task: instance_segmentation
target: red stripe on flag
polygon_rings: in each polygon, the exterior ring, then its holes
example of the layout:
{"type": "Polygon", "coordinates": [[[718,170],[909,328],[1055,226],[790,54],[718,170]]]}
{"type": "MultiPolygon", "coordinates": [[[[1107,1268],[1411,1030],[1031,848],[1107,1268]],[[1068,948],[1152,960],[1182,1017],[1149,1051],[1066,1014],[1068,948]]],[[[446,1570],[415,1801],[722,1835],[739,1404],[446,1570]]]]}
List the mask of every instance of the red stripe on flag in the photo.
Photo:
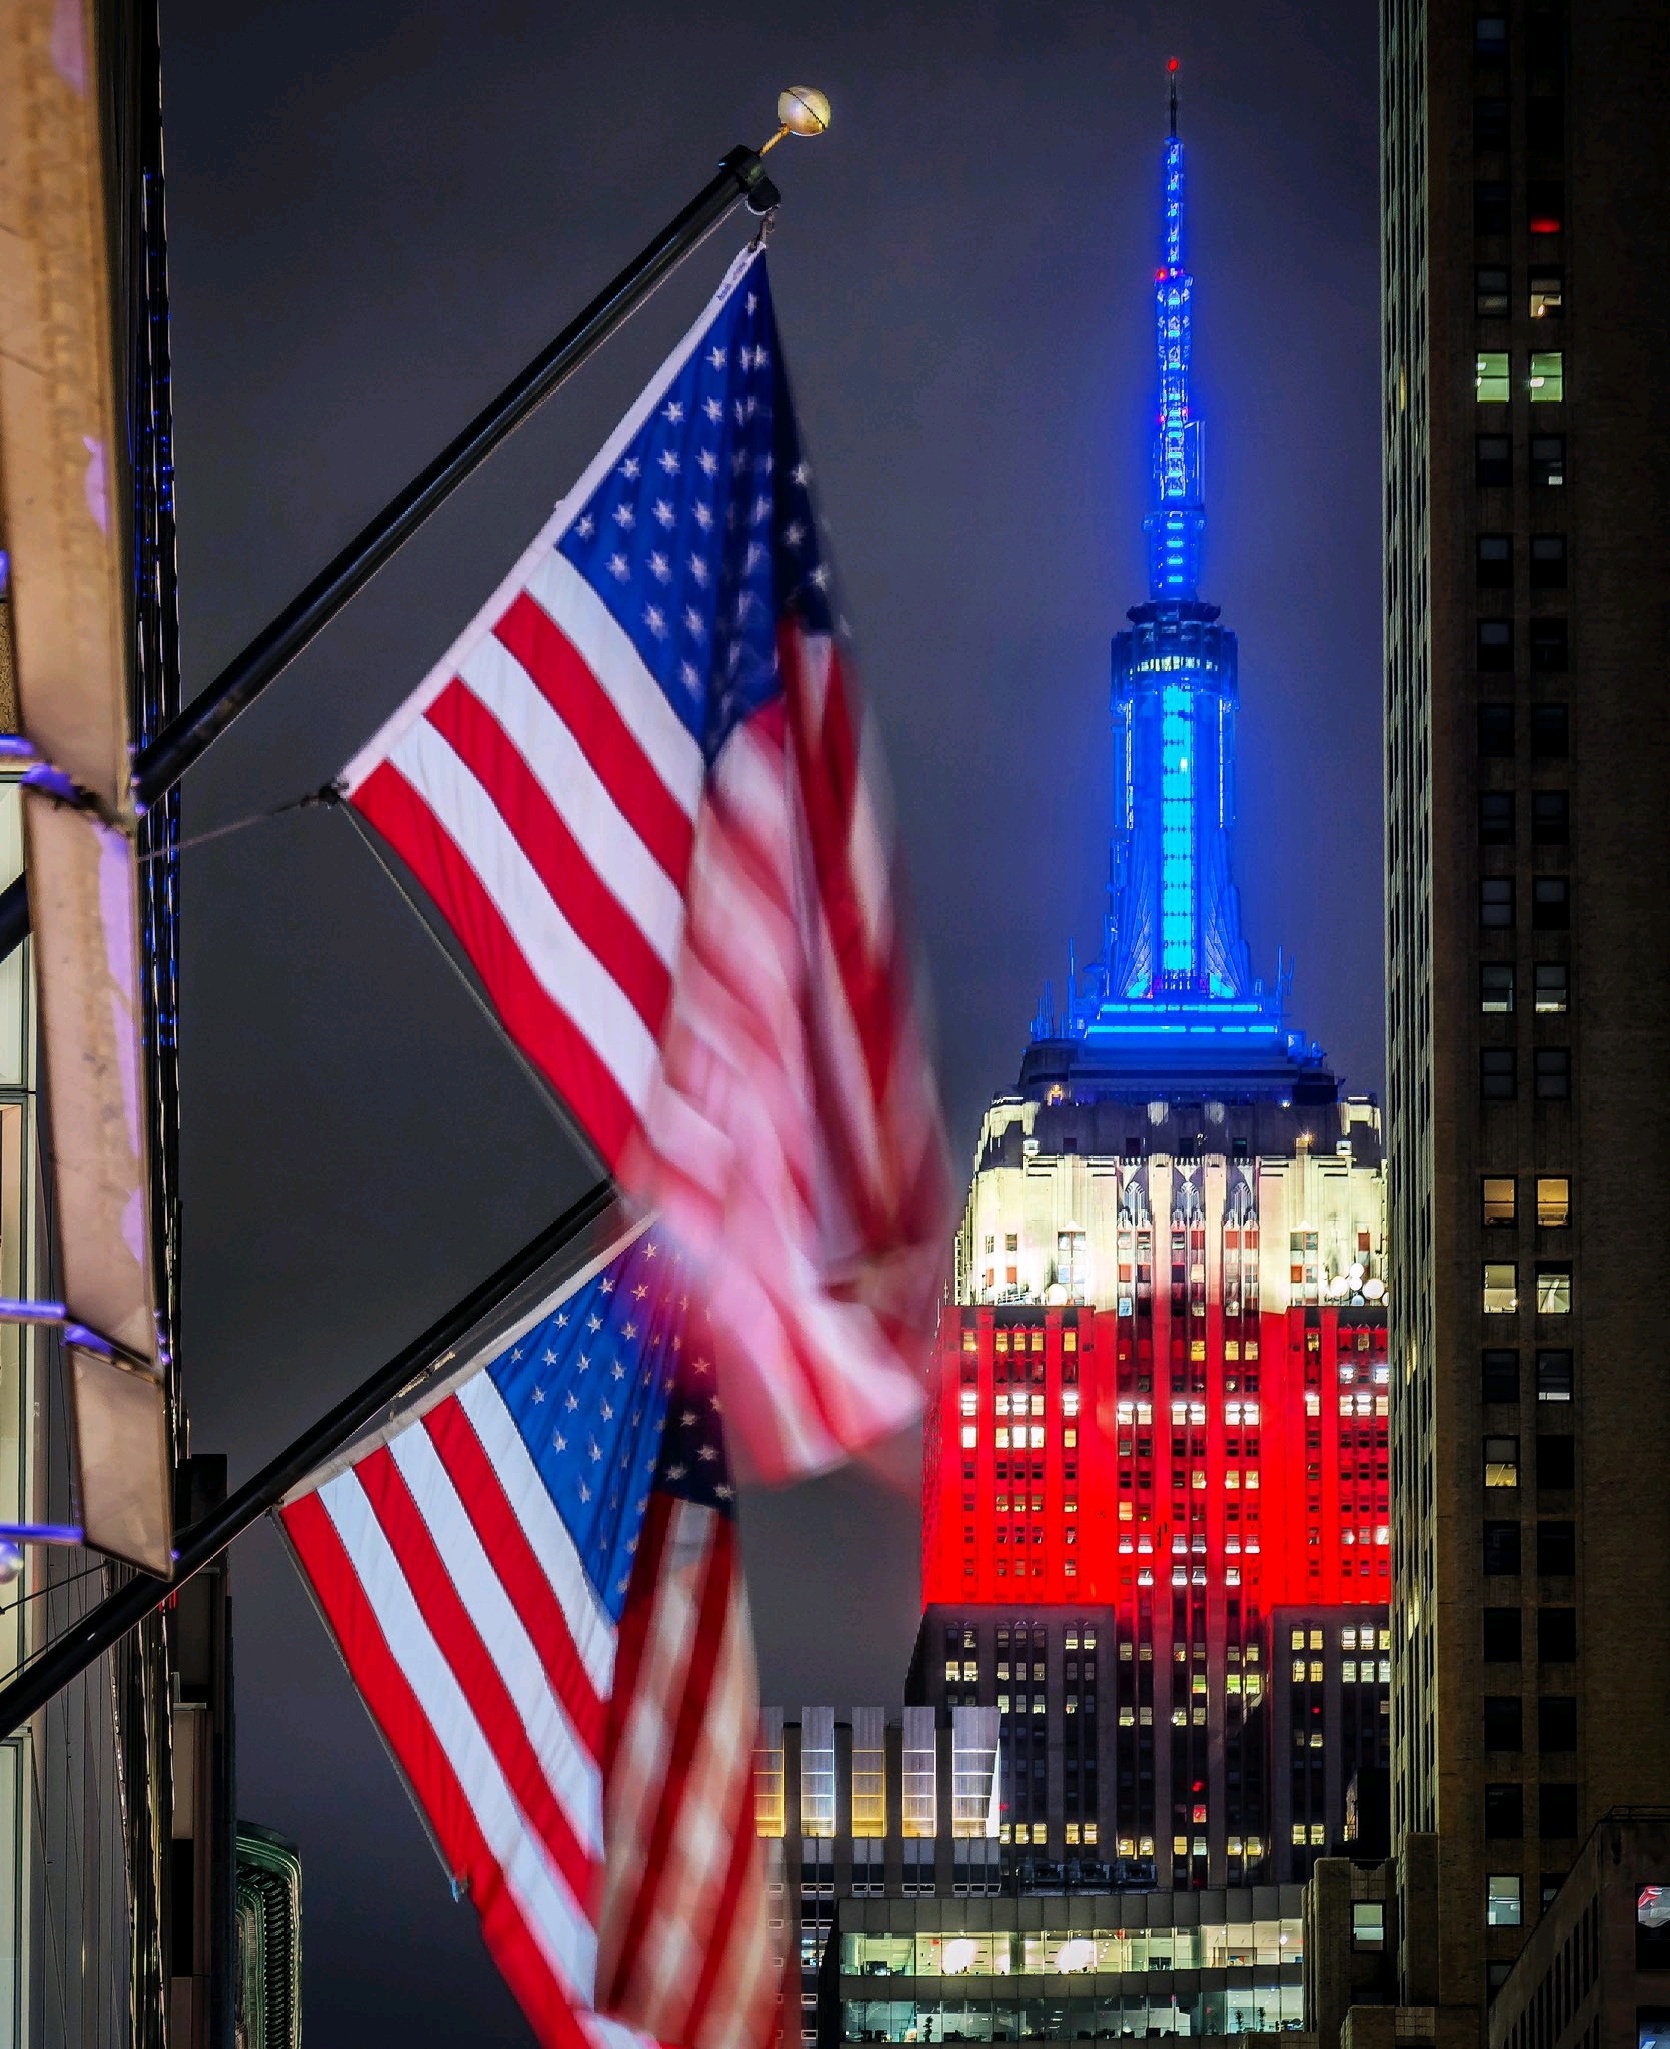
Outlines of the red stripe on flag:
{"type": "Polygon", "coordinates": [[[420,1612],[457,1683],[522,1812],[542,1842],[576,1902],[589,1902],[595,1877],[592,1861],[550,1784],[500,1672],[457,1591],[407,1483],[388,1448],[379,1448],[354,1467],[420,1612]]]}
{"type": "Polygon", "coordinates": [[[624,816],[675,884],[683,886],[693,843],[693,827],[605,691],[561,629],[526,591],[520,592],[493,631],[563,721],[624,816]]]}
{"type": "Polygon", "coordinates": [[[637,1123],[636,1113],[614,1076],[572,1021],[544,989],[477,876],[427,804],[389,762],[382,763],[349,800],[397,852],[432,899],[478,972],[508,1034],[569,1106],[611,1173],[637,1123]]]}
{"type": "MultiPolygon", "coordinates": [[[[702,2041],[714,1997],[735,1997],[736,1985],[727,1981],[733,1976],[731,1950],[739,1934],[746,1941],[746,1894],[748,1886],[763,1884],[755,1825],[753,1776],[750,1759],[749,1768],[740,1772],[725,1827],[731,1842],[731,1853],[720,1895],[714,1909],[713,1928],[690,2002],[682,2038],[690,2043],[702,2041]]],[[[762,1989],[767,1997],[773,1990],[769,1973],[762,1989]]]]}
{"type": "Polygon", "coordinates": [[[422,1422],[494,1570],[533,1643],[552,1687],[593,1759],[601,1762],[606,1710],[578,1653],[565,1614],[466,1412],[457,1400],[448,1400],[429,1412],[422,1422]]]}
{"type": "Polygon", "coordinates": [[[550,1966],[521,1913],[436,1736],[382,1632],[328,1511],[314,1493],[281,1511],[281,1521],[321,1605],[349,1672],[432,1828],[450,1873],[466,1879],[488,1948],[544,2049],[595,2049],[577,2016],[570,1992],[550,1966]]]}
{"type": "Polygon", "coordinates": [[[429,708],[426,717],[475,776],[574,932],[633,1004],[652,1036],[658,1035],[669,997],[670,975],[632,916],[595,870],[525,759],[493,715],[460,679],[455,678],[429,708]]]}

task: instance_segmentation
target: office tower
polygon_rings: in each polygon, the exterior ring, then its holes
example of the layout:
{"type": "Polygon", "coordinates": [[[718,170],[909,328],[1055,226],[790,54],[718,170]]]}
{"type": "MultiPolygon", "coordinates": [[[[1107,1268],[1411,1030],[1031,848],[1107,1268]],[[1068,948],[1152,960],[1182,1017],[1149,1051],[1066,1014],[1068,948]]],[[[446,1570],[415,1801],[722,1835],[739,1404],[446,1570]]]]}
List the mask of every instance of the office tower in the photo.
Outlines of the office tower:
{"type": "Polygon", "coordinates": [[[1421,1999],[1477,2010],[1496,1994],[1591,1830],[1608,1809],[1670,1798],[1670,1416],[1650,1284],[1670,1116],[1670,761],[1664,712],[1662,625],[1670,592],[1670,398],[1656,361],[1670,303],[1663,225],[1670,171],[1663,144],[1670,13],[1614,3],[1390,1],[1383,14],[1383,281],[1389,1106],[1394,1617],[1393,1834],[1437,1837],[1437,1940],[1421,1999]]]}
{"type": "Polygon", "coordinates": [[[1383,1783],[1388,1595],[1386,1272],[1378,1111],[1369,1098],[1344,1098],[1320,1046],[1287,1022],[1288,976],[1258,980],[1241,934],[1233,858],[1237,643],[1200,587],[1205,513],[1202,424],[1190,400],[1193,280],[1186,267],[1184,165],[1174,97],[1163,157],[1163,226],[1154,294],[1159,384],[1148,536],[1149,591],[1112,643],[1114,777],[1108,907],[1101,955],[1040,1005],[1014,1091],[996,1097],[984,1120],[957,1246],[954,1299],[943,1315],[924,1451],[923,1620],[908,1692],[933,1706],[993,1705],[1002,1713],[1003,1835],[1017,1881],[1215,1886],[1299,1880],[1343,1831],[1347,1789],[1383,1783]]]}

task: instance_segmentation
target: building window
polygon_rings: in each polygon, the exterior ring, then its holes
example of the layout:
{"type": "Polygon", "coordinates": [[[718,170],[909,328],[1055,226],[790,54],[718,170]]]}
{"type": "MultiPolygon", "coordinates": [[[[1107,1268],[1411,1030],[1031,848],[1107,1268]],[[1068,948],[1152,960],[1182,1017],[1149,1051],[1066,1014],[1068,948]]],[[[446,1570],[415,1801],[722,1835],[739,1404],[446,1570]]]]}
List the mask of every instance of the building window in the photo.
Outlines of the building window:
{"type": "Polygon", "coordinates": [[[1379,1901],[1352,1902],[1352,1948],[1361,1951],[1383,1951],[1385,1946],[1385,1914],[1384,1903],[1379,1901]]]}
{"type": "Polygon", "coordinates": [[[1532,435],[1528,444],[1532,485],[1547,488],[1561,488],[1565,481],[1565,439],[1563,435],[1532,435]]]}
{"type": "Polygon", "coordinates": [[[1555,351],[1540,351],[1531,353],[1530,362],[1529,389],[1531,402],[1558,402],[1563,400],[1563,353],[1555,351]]]}
{"type": "Polygon", "coordinates": [[[1567,1100],[1570,1092],[1570,1055],[1566,1048],[1537,1048],[1534,1053],[1535,1095],[1538,1100],[1567,1100]]]}
{"type": "Polygon", "coordinates": [[[1563,223],[1563,187],[1558,180],[1533,180],[1527,187],[1527,223],[1532,236],[1555,236],[1561,232],[1563,223]]]}
{"type": "Polygon", "coordinates": [[[1576,1611],[1574,1607],[1539,1607],[1537,1614],[1537,1651],[1539,1664],[1569,1664],[1575,1661],[1577,1654],[1576,1611]]]}
{"type": "Polygon", "coordinates": [[[1566,845],[1569,839],[1569,793],[1564,790],[1539,790],[1532,793],[1533,844],[1542,845],[1566,845]]]}
{"type": "Polygon", "coordinates": [[[1511,877],[1485,877],[1480,882],[1480,923],[1484,929],[1511,929],[1514,923],[1514,886],[1511,877]]]}
{"type": "Polygon", "coordinates": [[[1563,876],[1540,875],[1533,878],[1533,930],[1567,930],[1570,922],[1569,878],[1563,876]]]}
{"type": "Polygon", "coordinates": [[[1569,1314],[1571,1309],[1572,1275],[1570,1262],[1539,1262],[1536,1271],[1537,1314],[1544,1316],[1569,1314]]]}
{"type": "Polygon", "coordinates": [[[1569,750],[1569,716],[1567,706],[1562,703],[1544,702],[1531,705],[1531,754],[1534,759],[1566,758],[1569,750]]]}
{"type": "Polygon", "coordinates": [[[1569,1520],[1542,1520],[1537,1525],[1537,1568],[1539,1576],[1569,1578],[1575,1574],[1575,1523],[1569,1520]]]}
{"type": "Polygon", "coordinates": [[[1484,15],[1476,18],[1474,31],[1475,51],[1481,60],[1499,62],[1506,59],[1508,41],[1506,17],[1498,15],[1484,15]]]}
{"type": "Polygon", "coordinates": [[[1568,1349],[1539,1349],[1536,1355],[1537,1394],[1539,1402],[1564,1403],[1572,1400],[1573,1384],[1573,1353],[1568,1349]]]}
{"type": "Polygon", "coordinates": [[[1565,671],[1568,665],[1568,621],[1563,618],[1532,618],[1530,625],[1530,666],[1534,673],[1556,673],[1565,671]]]}
{"type": "Polygon", "coordinates": [[[1553,1229],[1569,1227],[1571,1219],[1570,1181],[1568,1177],[1539,1176],[1536,1183],[1537,1203],[1537,1223],[1540,1228],[1553,1229]]]}
{"type": "Polygon", "coordinates": [[[1519,1695],[1505,1696],[1485,1696],[1483,1704],[1484,1746],[1487,1750],[1501,1752],[1519,1752],[1522,1747],[1522,1703],[1519,1695]]]}
{"type": "Polygon", "coordinates": [[[1542,1696],[1538,1702],[1538,1748],[1545,1752],[1574,1751],[1577,1747],[1577,1700],[1569,1696],[1542,1696]]]}
{"type": "Polygon", "coordinates": [[[1516,1488],[1519,1483],[1519,1441],[1516,1436],[1486,1436],[1483,1446],[1484,1483],[1487,1488],[1516,1488]]]}
{"type": "Polygon", "coordinates": [[[1516,1182],[1513,1176],[1484,1176],[1481,1182],[1482,1223],[1487,1227],[1513,1226],[1516,1222],[1516,1182]]]}
{"type": "Polygon", "coordinates": [[[1530,583],[1533,589],[1565,588],[1567,581],[1567,544],[1565,535],[1539,534],[1531,536],[1529,559],[1530,583]]]}
{"type": "MultiPolygon", "coordinates": [[[[1506,236],[1510,231],[1510,199],[1508,186],[1503,181],[1481,180],[1474,184],[1474,231],[1479,237],[1506,236]]],[[[1506,364],[1505,352],[1500,359],[1506,364]]]]}
{"type": "Polygon", "coordinates": [[[1520,1524],[1516,1521],[1486,1521],[1483,1526],[1483,1569],[1487,1576],[1517,1576],[1521,1569],[1520,1524]]]}
{"type": "Polygon", "coordinates": [[[1487,1403],[1517,1403],[1519,1399],[1519,1353],[1515,1349],[1495,1347],[1485,1349],[1481,1356],[1482,1399],[1487,1403]]]}
{"type": "Polygon", "coordinates": [[[1522,1882],[1519,1874],[1490,1874],[1486,1881],[1486,1917],[1488,1926],[1517,1928],[1522,1925],[1522,1882]]]}
{"type": "Polygon", "coordinates": [[[1483,1612],[1483,1656],[1487,1662],[1518,1663],[1521,1658],[1521,1611],[1516,1607],[1487,1607],[1483,1612]]]}
{"type": "Polygon", "coordinates": [[[1498,790],[1484,790],[1479,793],[1479,838],[1482,845],[1512,845],[1515,839],[1515,809],[1513,792],[1498,790]]]}
{"type": "Polygon", "coordinates": [[[1502,1101],[1513,1100],[1516,1094],[1516,1053],[1514,1048],[1487,1047],[1480,1049],[1480,1096],[1487,1101],[1502,1101]]]}
{"type": "Polygon", "coordinates": [[[1480,154],[1506,151],[1509,139],[1509,104],[1506,98],[1498,96],[1485,96],[1474,99],[1474,150],[1480,154]]]}
{"type": "Polygon", "coordinates": [[[1479,588],[1511,588],[1513,581],[1512,541],[1510,536],[1498,534],[1480,534],[1476,544],[1476,581],[1479,588]]]}
{"type": "Polygon", "coordinates": [[[1563,316],[1563,270],[1548,268],[1531,270],[1529,281],[1529,316],[1535,320],[1560,320],[1563,316]]]}
{"type": "Polygon", "coordinates": [[[1516,1782],[1486,1783],[1484,1790],[1485,1838],[1498,1840],[1517,1839],[1523,1835],[1523,1786],[1516,1782]]]}
{"type": "MultiPolygon", "coordinates": [[[[1476,358],[1476,402],[1481,403],[1507,403],[1511,396],[1510,356],[1506,351],[1480,351],[1476,358]]],[[[1505,212],[1505,192],[1503,206],[1505,212]]]]}
{"type": "Polygon", "coordinates": [[[1574,1838],[1578,1835],[1579,1817],[1578,1787],[1573,1784],[1544,1783],[1539,1790],[1539,1835],[1545,1839],[1561,1839],[1574,1838]]]}
{"type": "Polygon", "coordinates": [[[1478,753],[1484,757],[1511,757],[1514,752],[1514,706],[1510,703],[1491,702],[1478,705],[1477,713],[1478,753]]]}
{"type": "Polygon", "coordinates": [[[1514,1314],[1517,1310],[1517,1272],[1514,1262],[1490,1261],[1483,1264],[1482,1305],[1484,1314],[1514,1314]]]}
{"type": "Polygon", "coordinates": [[[1539,1435],[1536,1441],[1536,1469],[1538,1490],[1550,1492],[1571,1492],[1576,1484],[1575,1459],[1575,1439],[1569,1435],[1539,1435]]]}
{"type": "Polygon", "coordinates": [[[1567,964],[1558,962],[1542,962],[1534,965],[1534,1009],[1537,1014],[1564,1014],[1568,1006],[1568,992],[1569,972],[1567,964]]]}
{"type": "Polygon", "coordinates": [[[1505,267],[1477,267],[1475,274],[1476,316],[1482,318],[1506,318],[1510,311],[1510,275],[1505,267]]]}
{"type": "Polygon", "coordinates": [[[1487,962],[1480,965],[1480,1008],[1484,1014],[1510,1014],[1514,1008],[1514,969],[1511,963],[1487,962]]]}
{"type": "Polygon", "coordinates": [[[1475,440],[1475,483],[1482,488],[1507,488],[1512,484],[1512,446],[1510,437],[1503,435],[1478,435],[1475,440]]]}
{"type": "Polygon", "coordinates": [[[1512,672],[1514,652],[1512,622],[1504,620],[1480,620],[1476,628],[1476,663],[1481,672],[1499,673],[1512,672]]]}

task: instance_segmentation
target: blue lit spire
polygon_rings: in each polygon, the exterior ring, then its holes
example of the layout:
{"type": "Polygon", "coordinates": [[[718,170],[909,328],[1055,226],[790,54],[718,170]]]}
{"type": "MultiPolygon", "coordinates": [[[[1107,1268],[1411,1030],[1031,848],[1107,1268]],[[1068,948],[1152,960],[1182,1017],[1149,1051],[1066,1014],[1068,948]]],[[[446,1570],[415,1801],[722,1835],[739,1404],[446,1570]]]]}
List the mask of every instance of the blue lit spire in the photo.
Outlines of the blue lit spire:
{"type": "Polygon", "coordinates": [[[1298,1072],[1321,1069],[1322,1049],[1285,1028],[1286,972],[1269,988],[1252,974],[1232,867],[1238,667],[1237,638],[1198,592],[1204,513],[1202,428],[1189,403],[1193,279],[1184,267],[1184,155],[1177,133],[1176,60],[1170,67],[1170,123],[1162,158],[1163,226],[1155,295],[1159,376],[1151,506],[1144,523],[1149,555],[1149,597],[1128,611],[1130,626],[1113,637],[1111,702],[1115,777],[1105,949],[1102,959],[1070,975],[1064,1015],[1047,999],[1033,1025],[1033,1070],[1079,1090],[1130,1085],[1164,1087],[1167,1075],[1194,1089],[1208,1073],[1222,1090],[1266,1089],[1286,1100],[1298,1072]]]}
{"type": "Polygon", "coordinates": [[[1203,495],[1203,426],[1191,413],[1189,386],[1193,279],[1183,267],[1184,151],[1177,134],[1177,59],[1170,68],[1170,131],[1163,156],[1164,216],[1161,264],[1156,276],[1155,296],[1159,394],[1153,461],[1154,504],[1144,523],[1149,542],[1149,592],[1154,599],[1195,597],[1199,585],[1201,540],[1205,523],[1203,495]]]}

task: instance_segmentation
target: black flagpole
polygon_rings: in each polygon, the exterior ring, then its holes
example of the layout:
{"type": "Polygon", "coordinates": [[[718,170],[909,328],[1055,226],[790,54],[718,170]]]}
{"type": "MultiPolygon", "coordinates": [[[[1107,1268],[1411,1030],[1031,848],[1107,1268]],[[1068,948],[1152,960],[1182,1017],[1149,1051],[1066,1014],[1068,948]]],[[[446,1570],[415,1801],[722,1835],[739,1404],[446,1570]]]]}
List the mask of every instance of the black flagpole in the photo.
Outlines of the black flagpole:
{"type": "Polygon", "coordinates": [[[0,1692],[0,1740],[15,1731],[68,1683],[279,1502],[292,1488],[354,1440],[423,1370],[460,1343],[548,1263],[605,1215],[616,1195],[607,1180],[594,1187],[501,1268],[228,1497],[220,1507],[177,1537],[174,1577],[167,1582],[138,1573],[65,1631],[0,1692]]]}
{"type": "MultiPolygon", "coordinates": [[[[715,176],[471,423],[320,572],[134,759],[131,788],[140,810],[152,808],[263,690],[337,615],[445,499],[615,332],[647,297],[743,199],[756,216],[769,212],[780,200],[757,151],[740,145],[726,153],[715,176]]],[[[13,951],[30,929],[26,884],[21,877],[0,894],[0,960],[13,951]]]]}

